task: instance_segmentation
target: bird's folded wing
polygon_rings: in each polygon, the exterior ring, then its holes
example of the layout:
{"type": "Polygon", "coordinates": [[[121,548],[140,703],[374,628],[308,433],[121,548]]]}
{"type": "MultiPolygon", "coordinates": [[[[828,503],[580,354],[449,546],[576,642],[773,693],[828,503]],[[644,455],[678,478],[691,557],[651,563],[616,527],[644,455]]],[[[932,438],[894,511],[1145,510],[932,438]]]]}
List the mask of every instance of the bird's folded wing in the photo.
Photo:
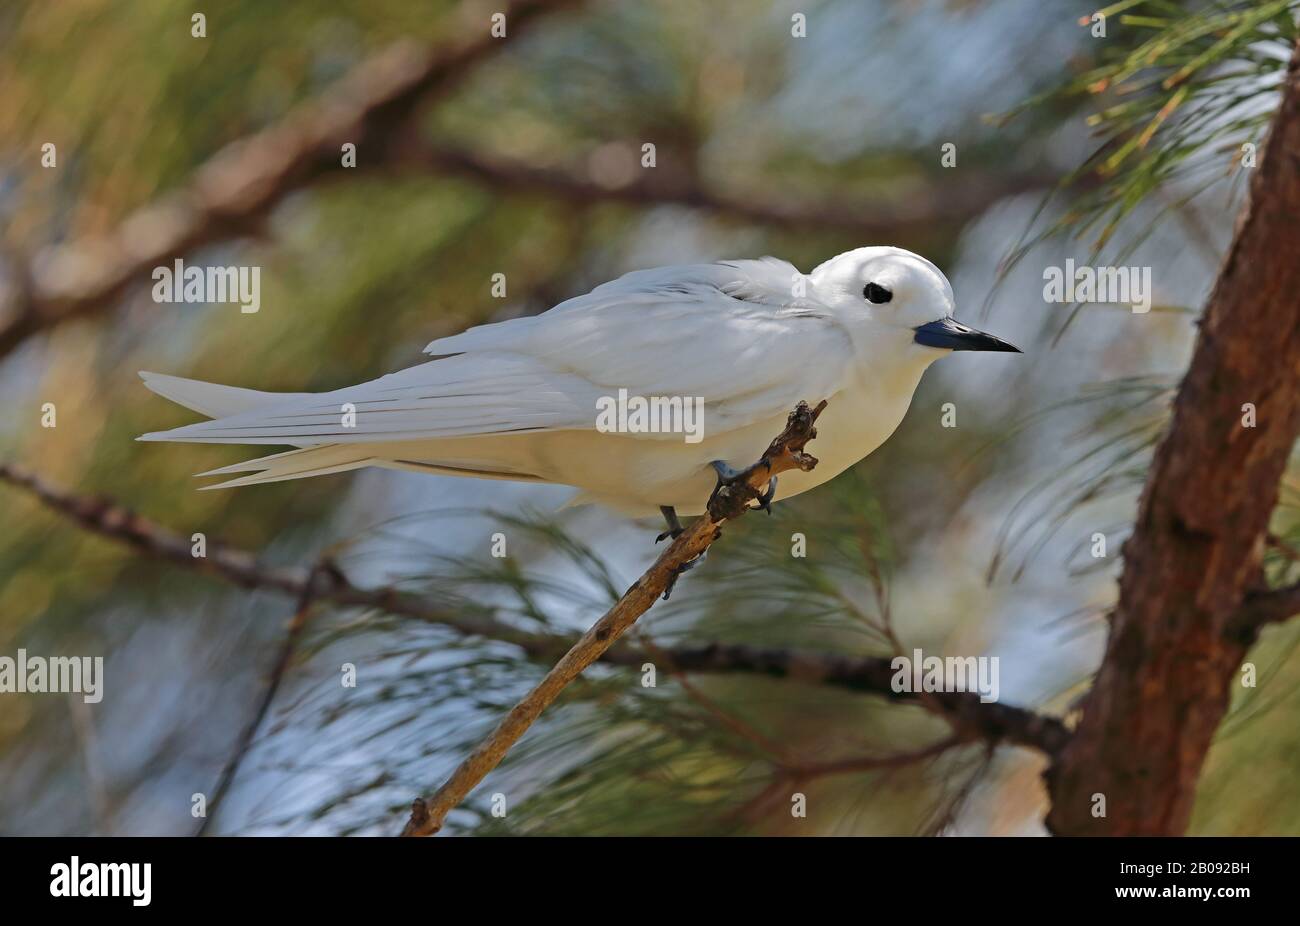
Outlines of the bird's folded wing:
{"type": "MultiPolygon", "coordinates": [[[[155,435],[164,440],[302,445],[359,441],[454,438],[542,430],[595,429],[600,400],[619,396],[703,398],[706,437],[782,415],[800,399],[815,401],[835,393],[851,365],[848,336],[814,300],[797,295],[794,267],[774,261],[749,261],[633,273],[540,315],[483,326],[431,343],[426,351],[442,358],[356,386],[301,398],[155,435]]],[[[648,439],[681,439],[673,434],[637,434],[648,439]]]]}
{"type": "MultiPolygon", "coordinates": [[[[536,359],[551,369],[572,372],[598,388],[598,395],[613,396],[623,387],[630,395],[703,397],[707,431],[721,433],[785,413],[800,399],[816,401],[841,389],[853,363],[851,340],[829,309],[817,300],[810,281],[787,262],[767,258],[631,272],[535,317],[482,326],[428,344],[426,353],[443,356],[487,350],[512,351],[536,359]]],[[[586,406],[583,426],[592,427],[593,408],[586,406]]]]}

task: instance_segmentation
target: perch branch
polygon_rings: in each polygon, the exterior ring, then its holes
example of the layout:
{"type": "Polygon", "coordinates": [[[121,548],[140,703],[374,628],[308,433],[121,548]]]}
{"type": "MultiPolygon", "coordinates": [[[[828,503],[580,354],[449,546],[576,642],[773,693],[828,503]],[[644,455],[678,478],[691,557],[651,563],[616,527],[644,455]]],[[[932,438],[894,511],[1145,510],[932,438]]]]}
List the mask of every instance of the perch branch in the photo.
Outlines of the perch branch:
{"type": "Polygon", "coordinates": [[[823,400],[813,410],[803,401],[790,414],[785,428],[771,443],[760,459],[733,479],[718,484],[708,502],[706,512],[674,540],[638,581],[587,631],[532,690],[508,713],[494,731],[458,766],[447,781],[428,799],[417,798],[402,836],[428,836],[440,831],[445,818],[499,762],[564,688],[611,647],[618,638],[668,590],[686,565],[700,556],[720,537],[722,524],[739,516],[763,493],[771,476],[795,469],[810,471],[818,461],[804,450],[805,444],[816,436],[815,421],[827,404],[823,400]]]}

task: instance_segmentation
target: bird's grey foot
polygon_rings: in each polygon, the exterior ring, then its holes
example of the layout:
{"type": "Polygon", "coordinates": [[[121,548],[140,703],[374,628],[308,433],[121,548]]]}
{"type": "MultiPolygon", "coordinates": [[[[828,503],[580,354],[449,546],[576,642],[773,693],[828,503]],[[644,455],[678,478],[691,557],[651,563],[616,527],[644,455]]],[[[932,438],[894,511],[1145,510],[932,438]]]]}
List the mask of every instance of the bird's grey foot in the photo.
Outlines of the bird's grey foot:
{"type": "Polygon", "coordinates": [[[720,484],[734,480],[741,476],[741,471],[734,468],[724,461],[720,460],[714,460],[710,464],[717,474],[720,484]]]}
{"type": "Polygon", "coordinates": [[[672,574],[666,587],[663,596],[663,600],[668,600],[680,576],[702,564],[707,556],[707,549],[697,556],[678,567],[672,574]]]}
{"type": "MultiPolygon", "coordinates": [[[[733,483],[745,477],[745,472],[737,470],[722,460],[717,460],[710,463],[718,476],[718,487],[733,483]]],[[[762,510],[771,515],[771,503],[775,496],[777,484],[777,476],[772,476],[768,482],[767,488],[762,495],[757,496],[755,510],[762,510]]]]}
{"type": "Polygon", "coordinates": [[[675,539],[685,531],[679,520],[674,507],[670,506],[660,506],[660,509],[666,522],[668,529],[658,535],[655,540],[656,544],[661,542],[665,539],[670,537],[675,539]]]}

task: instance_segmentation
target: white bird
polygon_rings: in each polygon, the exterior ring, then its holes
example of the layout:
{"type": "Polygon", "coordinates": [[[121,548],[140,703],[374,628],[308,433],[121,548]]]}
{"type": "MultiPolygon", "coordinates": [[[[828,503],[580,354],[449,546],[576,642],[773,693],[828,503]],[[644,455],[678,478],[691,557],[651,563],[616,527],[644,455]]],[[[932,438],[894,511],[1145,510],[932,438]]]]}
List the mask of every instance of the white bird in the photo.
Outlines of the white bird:
{"type": "Polygon", "coordinates": [[[799,399],[829,402],[819,420],[815,470],[781,475],[780,497],[792,497],[829,480],[878,448],[901,422],[925,368],[952,350],[1019,351],[1007,342],[955,322],[952,287],[934,263],[894,247],[866,247],[840,254],[804,276],[790,263],[770,258],[677,266],[632,272],[536,316],[480,326],[427,345],[433,360],[362,384],[323,393],[268,393],[142,371],[148,389],[213,419],[143,436],[139,440],[280,445],[300,448],[198,474],[205,476],[252,473],[205,489],[309,477],[372,466],[450,475],[569,485],[581,490],[569,504],[600,503],[635,517],[663,512],[671,530],[679,529],[677,514],[700,514],[727,463],[741,469],[758,459],[799,399]],[[599,428],[598,416],[621,392],[628,397],[703,399],[702,429],[689,440],[674,432],[612,432],[599,428]]]}

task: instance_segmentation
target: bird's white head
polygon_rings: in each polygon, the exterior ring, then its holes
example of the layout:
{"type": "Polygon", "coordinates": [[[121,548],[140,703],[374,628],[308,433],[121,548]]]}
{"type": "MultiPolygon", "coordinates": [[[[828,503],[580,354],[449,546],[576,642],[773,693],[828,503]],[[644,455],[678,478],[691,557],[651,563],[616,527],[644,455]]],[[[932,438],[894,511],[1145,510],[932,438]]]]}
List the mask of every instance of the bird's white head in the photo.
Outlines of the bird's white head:
{"type": "Polygon", "coordinates": [[[879,325],[905,336],[932,360],[951,350],[972,350],[1018,352],[1018,348],[992,335],[970,328],[955,321],[953,291],[946,277],[933,263],[914,253],[896,247],[864,247],[840,254],[817,267],[809,276],[819,300],[835,309],[846,322],[859,319],[875,328],[879,325]]]}

